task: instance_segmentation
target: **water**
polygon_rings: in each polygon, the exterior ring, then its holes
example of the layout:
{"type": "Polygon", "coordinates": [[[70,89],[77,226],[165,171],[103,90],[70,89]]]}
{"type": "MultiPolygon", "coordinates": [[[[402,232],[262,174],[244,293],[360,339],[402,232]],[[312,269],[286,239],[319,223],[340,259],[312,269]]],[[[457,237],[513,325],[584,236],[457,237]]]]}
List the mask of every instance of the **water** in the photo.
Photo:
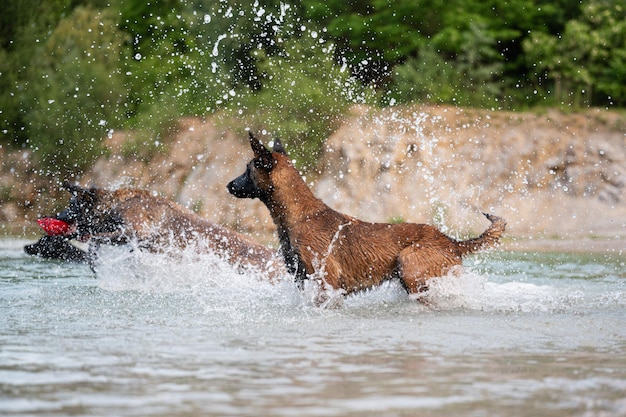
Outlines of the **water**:
{"type": "Polygon", "coordinates": [[[87,266],[36,260],[22,253],[23,240],[0,240],[0,415],[15,416],[191,416],[366,416],[626,416],[626,257],[622,255],[493,252],[469,258],[462,276],[442,278],[433,284],[424,304],[410,299],[396,282],[348,298],[331,310],[313,306],[311,288],[300,294],[290,281],[271,285],[251,276],[236,274],[214,257],[185,254],[172,257],[111,249],[102,254],[105,260],[94,275],[87,266]]]}

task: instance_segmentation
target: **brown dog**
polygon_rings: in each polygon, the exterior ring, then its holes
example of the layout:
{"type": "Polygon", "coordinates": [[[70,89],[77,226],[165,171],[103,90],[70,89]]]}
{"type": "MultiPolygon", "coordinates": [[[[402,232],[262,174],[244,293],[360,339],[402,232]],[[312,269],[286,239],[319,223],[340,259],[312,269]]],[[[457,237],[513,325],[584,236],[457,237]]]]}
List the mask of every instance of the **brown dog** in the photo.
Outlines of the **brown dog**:
{"type": "Polygon", "coordinates": [[[73,194],[68,208],[55,217],[70,224],[72,228],[71,234],[83,240],[89,239],[96,244],[123,244],[135,241],[140,248],[155,252],[159,252],[174,248],[182,249],[191,245],[196,245],[197,249],[215,252],[231,264],[244,268],[251,268],[275,277],[285,271],[283,262],[278,257],[276,251],[257,243],[245,236],[206,220],[178,204],[164,198],[156,197],[143,190],[124,188],[112,191],[94,187],[87,189],[64,181],[63,186],[73,194]]]}
{"type": "Polygon", "coordinates": [[[245,173],[228,183],[229,192],[239,198],[258,198],[267,206],[277,227],[282,253],[287,267],[299,283],[312,276],[320,277],[334,289],[341,289],[347,293],[370,288],[392,277],[399,277],[409,293],[417,293],[426,289],[428,279],[444,275],[450,268],[461,264],[462,256],[497,243],[505,229],[506,222],[498,217],[485,214],[492,224],[483,234],[476,238],[464,241],[457,241],[448,237],[434,227],[426,224],[398,224],[368,223],[335,211],[314,196],[290,161],[281,145],[277,142],[272,153],[250,133],[250,143],[255,157],[248,163],[245,173]]]}

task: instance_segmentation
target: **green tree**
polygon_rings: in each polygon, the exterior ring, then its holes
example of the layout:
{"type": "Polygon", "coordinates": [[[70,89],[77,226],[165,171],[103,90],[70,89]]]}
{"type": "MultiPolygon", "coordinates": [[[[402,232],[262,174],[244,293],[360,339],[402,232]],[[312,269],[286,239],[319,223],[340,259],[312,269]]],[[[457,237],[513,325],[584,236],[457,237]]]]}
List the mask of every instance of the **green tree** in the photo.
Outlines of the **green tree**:
{"type": "Polygon", "coordinates": [[[389,95],[400,103],[407,103],[416,101],[430,103],[452,103],[455,99],[458,86],[455,84],[457,79],[454,69],[432,45],[428,45],[421,49],[418,56],[409,59],[404,63],[394,67],[393,82],[390,86],[389,95]]]}
{"type": "Polygon", "coordinates": [[[180,115],[176,110],[175,97],[184,91],[183,85],[190,77],[190,72],[187,66],[189,50],[188,24],[186,11],[182,2],[177,0],[158,0],[151,2],[131,0],[121,3],[120,16],[120,28],[130,35],[131,45],[124,57],[125,72],[128,76],[127,80],[130,93],[129,116],[158,113],[157,118],[172,119],[180,115]]]}
{"type": "Polygon", "coordinates": [[[124,42],[123,35],[117,28],[116,19],[111,10],[101,11],[88,7],[77,7],[71,15],[61,21],[47,40],[33,69],[34,75],[29,86],[34,102],[26,117],[29,124],[29,143],[42,167],[52,173],[65,174],[78,174],[102,152],[102,141],[108,131],[118,125],[126,95],[119,63],[122,46],[124,42]]]}
{"type": "Polygon", "coordinates": [[[262,6],[257,2],[195,0],[186,2],[163,0],[148,4],[143,1],[133,0],[124,3],[122,10],[122,27],[133,39],[131,52],[125,59],[126,73],[130,74],[131,114],[137,127],[150,127],[150,118],[166,124],[180,115],[205,115],[225,106],[232,97],[232,90],[241,86],[249,87],[254,90],[260,87],[256,59],[251,53],[259,48],[271,55],[276,49],[273,44],[277,30],[292,33],[292,25],[285,21],[290,19],[294,9],[280,2],[265,2],[262,6]]]}
{"type": "Polygon", "coordinates": [[[281,53],[270,57],[261,50],[255,52],[261,74],[261,88],[257,91],[241,91],[239,96],[233,102],[233,110],[245,109],[242,116],[256,129],[266,129],[276,136],[282,138],[289,148],[291,154],[298,162],[298,167],[308,170],[313,168],[322,150],[323,143],[336,126],[338,120],[351,103],[375,101],[373,90],[363,86],[350,76],[349,69],[336,66],[333,57],[334,43],[320,43],[317,32],[313,30],[305,34],[299,39],[291,39],[283,43],[281,53]]]}
{"type": "Polygon", "coordinates": [[[16,146],[24,146],[28,138],[28,128],[25,118],[30,109],[30,95],[29,86],[35,76],[31,69],[33,65],[37,65],[42,45],[61,19],[62,14],[70,8],[70,0],[52,0],[48,1],[36,0],[5,0],[0,15],[0,142],[16,146]]]}
{"type": "Polygon", "coordinates": [[[525,55],[529,65],[535,69],[534,73],[537,85],[541,85],[545,95],[554,97],[554,102],[574,106],[598,104],[624,104],[626,91],[626,9],[621,2],[613,0],[590,0],[582,5],[582,15],[566,23],[562,34],[555,35],[542,32],[535,33],[523,43],[525,55]]]}
{"type": "Polygon", "coordinates": [[[309,18],[327,29],[329,34],[337,44],[336,58],[339,63],[348,63],[354,74],[364,82],[382,85],[394,65],[416,55],[418,50],[430,34],[436,32],[440,16],[438,8],[423,7],[425,3],[433,5],[440,0],[423,0],[412,2],[393,0],[339,1],[304,0],[303,5],[303,13],[309,18]]]}
{"type": "Polygon", "coordinates": [[[615,0],[594,0],[589,2],[583,10],[587,25],[592,31],[594,35],[591,44],[593,48],[589,51],[591,80],[594,91],[589,93],[599,103],[622,106],[626,106],[626,6],[623,2],[615,0]]]}

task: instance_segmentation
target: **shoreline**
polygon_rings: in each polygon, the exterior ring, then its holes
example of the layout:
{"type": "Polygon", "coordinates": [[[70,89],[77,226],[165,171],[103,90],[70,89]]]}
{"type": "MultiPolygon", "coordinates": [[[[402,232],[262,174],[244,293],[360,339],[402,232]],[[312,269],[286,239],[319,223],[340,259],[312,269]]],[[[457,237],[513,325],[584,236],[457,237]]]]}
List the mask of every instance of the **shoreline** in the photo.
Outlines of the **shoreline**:
{"type": "MultiPolygon", "coordinates": [[[[413,105],[391,109],[356,106],[338,123],[338,128],[327,138],[317,166],[307,175],[313,194],[337,211],[371,222],[405,221],[443,225],[455,236],[462,237],[482,233],[487,222],[477,212],[484,210],[496,213],[508,221],[504,250],[524,251],[623,252],[626,247],[626,185],[623,168],[626,164],[626,115],[594,111],[564,113],[554,109],[541,114],[534,112],[511,113],[446,106],[413,105]]],[[[125,187],[144,189],[190,208],[205,219],[251,236],[261,243],[276,244],[275,227],[267,209],[255,201],[237,201],[226,191],[225,184],[240,174],[250,152],[249,145],[239,130],[224,126],[219,118],[181,118],[167,145],[148,160],[124,154],[125,146],[134,140],[137,132],[119,131],[103,140],[108,153],[99,158],[89,170],[73,179],[83,185],[114,189],[125,187]]],[[[4,150],[0,154],[6,198],[0,204],[0,235],[36,237],[43,233],[36,224],[36,218],[63,208],[70,197],[53,176],[39,176],[24,152],[4,150]]]]}
{"type": "Polygon", "coordinates": [[[583,253],[607,253],[626,256],[626,239],[616,238],[593,237],[571,238],[510,238],[504,241],[499,247],[499,249],[514,252],[556,252],[583,253]]]}
{"type": "MultiPolygon", "coordinates": [[[[505,238],[503,242],[495,250],[515,252],[543,252],[566,253],[583,253],[612,254],[620,256],[626,256],[626,237],[622,237],[612,238],[600,236],[579,237],[575,238],[565,237],[552,237],[548,238],[542,237],[519,237],[511,236],[505,238]]],[[[0,239],[5,240],[29,240],[36,241],[43,235],[38,228],[30,225],[12,225],[0,224],[0,239]]],[[[255,240],[259,240],[257,235],[255,240]]]]}

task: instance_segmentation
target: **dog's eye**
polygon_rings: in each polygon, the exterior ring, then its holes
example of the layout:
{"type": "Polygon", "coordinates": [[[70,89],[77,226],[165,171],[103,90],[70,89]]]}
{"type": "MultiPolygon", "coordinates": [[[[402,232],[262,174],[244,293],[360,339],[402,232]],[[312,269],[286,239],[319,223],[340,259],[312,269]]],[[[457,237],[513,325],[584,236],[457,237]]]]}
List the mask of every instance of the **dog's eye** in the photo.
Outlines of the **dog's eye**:
{"type": "Polygon", "coordinates": [[[272,169],[273,165],[273,160],[271,159],[260,158],[254,160],[254,166],[256,169],[260,169],[265,171],[269,171],[272,169]]]}

